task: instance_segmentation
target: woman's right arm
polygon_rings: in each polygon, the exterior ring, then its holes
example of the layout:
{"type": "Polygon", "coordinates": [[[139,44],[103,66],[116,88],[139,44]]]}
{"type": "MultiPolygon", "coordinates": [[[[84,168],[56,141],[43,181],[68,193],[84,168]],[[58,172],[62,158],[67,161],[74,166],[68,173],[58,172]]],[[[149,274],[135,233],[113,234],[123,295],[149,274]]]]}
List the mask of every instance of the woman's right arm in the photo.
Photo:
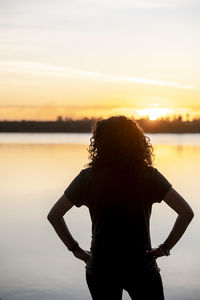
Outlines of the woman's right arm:
{"type": "Polygon", "coordinates": [[[174,247],[174,246],[182,236],[192,219],[193,219],[194,215],[192,208],[189,205],[175,189],[171,188],[164,198],[163,200],[178,214],[178,216],[172,229],[170,233],[164,243],[170,249],[174,247]]]}
{"type": "MultiPolygon", "coordinates": [[[[168,191],[163,200],[178,214],[178,216],[172,229],[165,241],[164,244],[169,250],[173,248],[176,243],[177,243],[184,233],[192,219],[193,219],[194,215],[192,208],[190,206],[176,190],[171,187],[172,188],[168,191]]],[[[152,254],[153,254],[156,258],[162,256],[163,256],[162,251],[160,251],[159,247],[154,249],[147,251],[152,254]]]]}

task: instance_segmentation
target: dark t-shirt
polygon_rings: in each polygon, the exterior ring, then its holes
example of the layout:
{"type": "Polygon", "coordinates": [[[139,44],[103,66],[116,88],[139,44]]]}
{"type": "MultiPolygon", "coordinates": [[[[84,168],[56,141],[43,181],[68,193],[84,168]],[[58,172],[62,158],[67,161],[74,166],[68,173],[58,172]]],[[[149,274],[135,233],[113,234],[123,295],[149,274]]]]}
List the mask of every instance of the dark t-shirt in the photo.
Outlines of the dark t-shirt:
{"type": "Polygon", "coordinates": [[[166,178],[154,167],[147,167],[140,176],[131,176],[121,172],[107,168],[95,171],[91,168],[84,169],[77,175],[64,192],[68,199],[77,207],[84,205],[88,207],[90,213],[92,224],[92,240],[90,249],[92,254],[91,258],[87,264],[87,269],[109,268],[107,266],[116,266],[117,261],[117,269],[126,267],[133,268],[137,271],[139,270],[149,270],[157,267],[156,260],[145,254],[145,249],[151,249],[151,243],[149,227],[149,223],[151,214],[152,204],[156,202],[161,202],[165,195],[172,186],[166,178]]]}

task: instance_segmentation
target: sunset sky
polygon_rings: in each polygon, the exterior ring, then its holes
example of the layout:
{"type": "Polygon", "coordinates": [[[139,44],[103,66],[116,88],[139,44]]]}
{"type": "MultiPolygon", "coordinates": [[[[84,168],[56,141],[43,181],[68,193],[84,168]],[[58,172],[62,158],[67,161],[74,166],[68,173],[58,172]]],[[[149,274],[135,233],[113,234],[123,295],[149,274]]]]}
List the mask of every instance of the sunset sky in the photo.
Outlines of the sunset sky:
{"type": "Polygon", "coordinates": [[[200,114],[200,0],[62,0],[0,0],[0,80],[1,84],[0,95],[0,119],[14,120],[19,119],[27,119],[54,120],[59,115],[76,118],[87,116],[105,116],[115,114],[122,114],[140,116],[149,115],[152,119],[161,115],[190,113],[193,117],[200,114]]]}

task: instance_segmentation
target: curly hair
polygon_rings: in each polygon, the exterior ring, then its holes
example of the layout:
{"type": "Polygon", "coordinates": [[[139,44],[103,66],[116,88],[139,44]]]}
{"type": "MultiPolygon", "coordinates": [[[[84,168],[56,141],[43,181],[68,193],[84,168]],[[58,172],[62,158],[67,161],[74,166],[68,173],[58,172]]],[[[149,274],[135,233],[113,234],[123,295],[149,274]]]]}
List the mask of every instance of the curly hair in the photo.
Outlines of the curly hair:
{"type": "Polygon", "coordinates": [[[90,144],[88,149],[89,155],[89,160],[92,160],[87,164],[94,169],[98,169],[104,167],[109,167],[120,170],[124,170],[133,172],[137,173],[147,166],[152,166],[154,157],[153,150],[149,137],[145,136],[143,131],[133,118],[129,118],[122,115],[117,116],[113,116],[106,119],[102,119],[97,121],[92,129],[93,136],[90,139],[90,144]]]}

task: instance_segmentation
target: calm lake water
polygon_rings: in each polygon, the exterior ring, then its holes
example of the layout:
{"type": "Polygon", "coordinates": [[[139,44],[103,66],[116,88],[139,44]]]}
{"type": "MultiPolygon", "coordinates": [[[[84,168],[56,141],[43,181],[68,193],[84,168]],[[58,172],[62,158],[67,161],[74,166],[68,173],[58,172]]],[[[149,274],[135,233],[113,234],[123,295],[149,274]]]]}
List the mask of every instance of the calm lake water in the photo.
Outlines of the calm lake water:
{"type": "MultiPolygon", "coordinates": [[[[87,149],[89,142],[90,134],[7,134],[1,133],[0,138],[0,162],[1,170],[0,193],[1,208],[0,213],[0,257],[1,261],[0,282],[0,298],[4,300],[8,299],[37,300],[60,300],[91,299],[85,280],[85,264],[73,256],[65,247],[56,235],[46,217],[51,207],[60,196],[68,185],[88,161],[87,149]]],[[[200,262],[199,258],[200,248],[200,203],[199,199],[200,167],[200,134],[194,134],[177,135],[173,134],[154,134],[149,136],[154,146],[156,156],[155,165],[173,185],[176,190],[189,202],[195,213],[195,217],[183,237],[171,252],[171,256],[157,259],[160,268],[164,286],[166,300],[200,300],[200,262]]],[[[151,219],[152,246],[156,246],[164,241],[172,227],[177,215],[164,203],[154,204],[151,219]]],[[[74,206],[65,217],[68,226],[73,235],[84,249],[89,249],[91,237],[91,223],[88,211],[86,207],[77,208],[74,206]]],[[[124,290],[123,299],[130,299],[128,295],[124,290]]]]}

